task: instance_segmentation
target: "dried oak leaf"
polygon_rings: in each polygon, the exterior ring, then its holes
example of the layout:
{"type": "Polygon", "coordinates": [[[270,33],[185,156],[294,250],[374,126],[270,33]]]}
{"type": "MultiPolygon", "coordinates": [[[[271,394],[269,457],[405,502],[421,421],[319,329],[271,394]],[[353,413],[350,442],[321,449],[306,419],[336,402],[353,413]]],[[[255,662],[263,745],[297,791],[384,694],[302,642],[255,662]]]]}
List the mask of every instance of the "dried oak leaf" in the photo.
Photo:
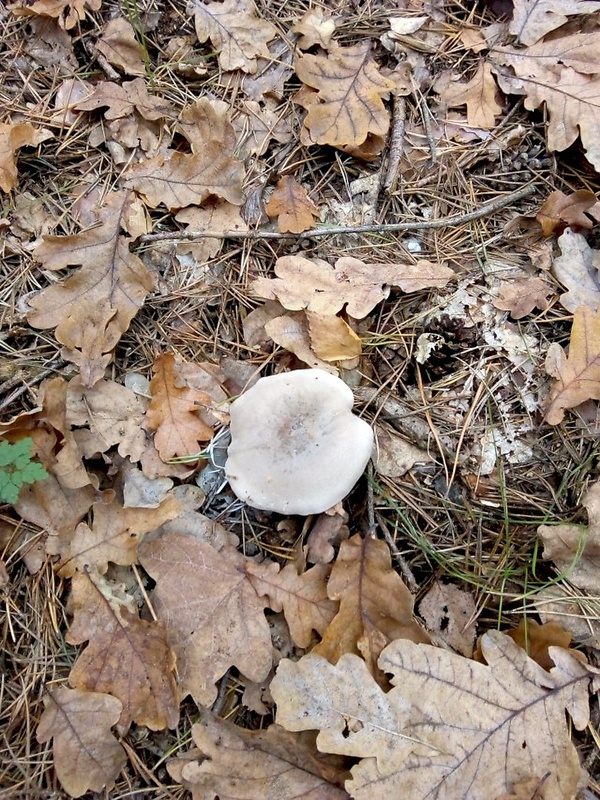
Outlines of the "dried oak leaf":
{"type": "Polygon", "coordinates": [[[269,607],[274,611],[279,612],[283,610],[292,637],[296,645],[305,648],[310,644],[313,630],[322,634],[333,619],[338,609],[338,603],[328,597],[327,584],[330,568],[326,565],[317,565],[300,575],[293,564],[288,564],[280,572],[279,565],[272,562],[249,562],[246,567],[246,575],[259,596],[267,595],[269,599],[269,607]]]}
{"type": "Polygon", "coordinates": [[[328,10],[321,8],[313,8],[306,11],[300,19],[293,26],[292,31],[299,35],[297,46],[303,50],[307,50],[316,45],[320,46],[326,51],[329,47],[332,36],[336,27],[336,22],[328,10]]]}
{"type": "Polygon", "coordinates": [[[127,759],[123,748],[109,730],[118,721],[121,711],[121,703],[117,698],[104,694],[65,688],[50,690],[44,700],[45,708],[37,729],[37,739],[42,744],[53,738],[54,767],[61,785],[71,797],[80,797],[89,791],[100,792],[105,788],[110,791],[127,759]]]}
{"type": "Polygon", "coordinates": [[[572,408],[590,399],[600,400],[600,309],[595,313],[585,304],[578,307],[574,314],[568,357],[562,347],[556,343],[552,343],[548,350],[546,360],[546,371],[556,379],[552,387],[546,406],[545,420],[552,425],[558,424],[563,420],[566,409],[572,408]]]}
{"type": "Polygon", "coordinates": [[[167,767],[169,774],[191,792],[193,800],[203,800],[217,796],[223,800],[257,800],[280,800],[284,798],[302,798],[306,800],[345,800],[349,797],[342,787],[347,773],[329,756],[319,754],[314,746],[314,737],[301,734],[293,734],[274,724],[262,731],[252,731],[238,727],[208,712],[203,712],[202,721],[193,726],[192,735],[197,747],[180,757],[169,761],[167,767]]]}
{"type": "Polygon", "coordinates": [[[271,217],[277,217],[277,227],[280,232],[300,233],[311,228],[318,213],[317,207],[310,198],[306,189],[302,186],[291,176],[287,175],[280,179],[266,206],[266,212],[271,217]]]}
{"type": "Polygon", "coordinates": [[[575,312],[580,305],[587,305],[592,311],[596,311],[600,303],[600,251],[591,249],[584,236],[567,229],[557,240],[562,254],[553,260],[552,271],[557,280],[569,290],[560,296],[560,301],[564,308],[571,312],[575,312]]]}
{"type": "Polygon", "coordinates": [[[37,128],[27,121],[18,123],[0,123],[0,189],[7,193],[18,185],[18,174],[16,161],[19,149],[26,146],[36,146],[54,135],[44,128],[37,128]]]}
{"type": "Polygon", "coordinates": [[[65,640],[74,645],[89,644],[78,657],[69,674],[69,685],[80,690],[106,693],[118,698],[123,703],[117,729],[123,735],[133,722],[155,730],[176,727],[179,719],[178,700],[174,676],[175,657],[168,645],[163,622],[140,620],[134,600],[100,575],[77,573],[72,578],[71,610],[74,616],[65,640]]]}
{"type": "Polygon", "coordinates": [[[600,588],[600,481],[591,486],[582,499],[581,504],[586,508],[588,515],[588,525],[564,524],[539,526],[537,532],[544,545],[543,558],[554,562],[557,568],[570,583],[591,595],[599,595],[600,588]]]}
{"type": "Polygon", "coordinates": [[[157,508],[125,508],[117,502],[104,503],[100,502],[93,505],[90,523],[81,522],[76,528],[74,532],[63,528],[51,533],[46,545],[47,554],[60,556],[56,569],[61,577],[72,577],[76,571],[84,572],[90,568],[102,574],[107,571],[109,562],[124,566],[136,564],[138,543],[144,534],[156,529],[164,523],[177,517],[180,512],[180,505],[175,496],[171,494],[157,508]]]}
{"type": "Polygon", "coordinates": [[[343,655],[336,667],[312,652],[296,662],[282,660],[270,688],[277,705],[277,723],[291,731],[318,729],[317,746],[321,752],[339,753],[363,759],[351,771],[354,778],[345,785],[354,800],[376,800],[393,797],[409,797],[413,800],[456,797],[495,798],[510,791],[516,782],[532,776],[547,775],[541,796],[546,800],[562,800],[574,797],[583,774],[578,756],[569,735],[565,715],[567,709],[576,728],[581,731],[588,723],[592,671],[561,648],[550,648],[556,667],[548,674],[508,637],[494,630],[483,635],[482,647],[487,666],[441,649],[404,640],[394,641],[379,656],[379,669],[392,675],[393,689],[385,694],[370,676],[363,661],[352,654],[343,655]]]}
{"type": "Polygon", "coordinates": [[[225,547],[220,552],[209,544],[194,537],[171,532],[151,541],[143,541],[139,549],[139,561],[156,582],[152,600],[157,617],[165,623],[170,645],[175,652],[182,697],[190,693],[197,703],[210,706],[217,696],[216,682],[233,665],[252,681],[260,681],[267,677],[272,664],[272,647],[269,627],[263,611],[268,602],[260,598],[246,574],[246,559],[233,548],[225,547]]]}
{"type": "Polygon", "coordinates": [[[201,449],[199,442],[211,441],[217,421],[225,421],[226,417],[224,410],[227,397],[218,378],[201,365],[177,361],[172,353],[164,353],[155,360],[150,388],[152,398],[146,414],[146,426],[155,432],[154,442],[162,460],[166,461],[177,456],[196,456],[201,449]]]}
{"type": "Polygon", "coordinates": [[[589,0],[514,0],[513,7],[513,16],[508,29],[523,45],[533,45],[548,33],[558,28],[568,21],[568,16],[575,15],[589,14],[600,9],[600,3],[589,0]]]}
{"type": "Polygon", "coordinates": [[[30,309],[26,317],[32,326],[43,329],[56,327],[55,336],[63,346],[63,357],[79,366],[83,386],[91,386],[103,378],[105,369],[112,357],[113,350],[154,285],[154,277],[139,258],[129,251],[129,244],[142,232],[135,218],[141,207],[130,192],[111,192],[98,212],[98,225],[80,233],[64,236],[44,236],[42,244],[35,249],[34,256],[42,262],[45,269],[60,270],[70,266],[80,266],[69,277],[40,291],[28,299],[30,309]]]}
{"type": "Polygon", "coordinates": [[[143,56],[144,50],[136,38],[134,29],[130,22],[123,17],[118,17],[107,22],[104,27],[96,44],[96,48],[107,60],[111,64],[119,68],[128,75],[145,76],[146,70],[143,56]]]}
{"type": "Polygon", "coordinates": [[[450,108],[467,104],[467,120],[469,125],[480,129],[494,129],[496,117],[502,113],[503,109],[497,100],[498,89],[491,70],[491,66],[485,61],[481,61],[473,78],[466,82],[452,82],[441,93],[441,99],[450,108]]]}
{"type": "Polygon", "coordinates": [[[270,300],[278,300],[286,309],[294,311],[305,309],[320,314],[335,315],[346,306],[346,313],[355,319],[362,319],[374,309],[376,305],[389,296],[390,286],[396,286],[406,293],[430,287],[443,288],[454,276],[454,272],[445,266],[422,260],[414,264],[407,263],[385,264],[367,264],[353,257],[343,256],[336,261],[335,268],[322,259],[308,259],[301,256],[292,255],[279,258],[275,265],[276,279],[260,278],[252,282],[251,289],[259,297],[270,300]]]}
{"type": "Polygon", "coordinates": [[[419,614],[424,620],[428,630],[434,635],[436,642],[442,642],[456,652],[468,658],[472,657],[476,635],[476,626],[477,608],[472,594],[462,590],[454,584],[436,580],[419,603],[419,614]]]}
{"type": "Polygon", "coordinates": [[[113,120],[128,117],[136,111],[144,120],[155,121],[171,116],[172,110],[171,104],[162,98],[149,93],[144,79],[137,78],[131,81],[126,81],[121,85],[113,82],[105,81],[98,84],[91,95],[75,104],[75,109],[79,111],[91,111],[101,108],[108,107],[103,116],[109,120],[113,120]]]}
{"type": "Polygon", "coordinates": [[[344,653],[361,654],[370,672],[383,682],[383,678],[377,667],[377,661],[383,648],[393,639],[406,638],[416,642],[429,642],[430,638],[424,629],[413,617],[413,597],[397,573],[392,567],[389,549],[385,543],[370,536],[363,538],[357,535],[347,541],[343,541],[327,584],[327,594],[333,600],[340,601],[339,611],[323,634],[323,640],[311,651],[336,663],[344,653]]]}
{"type": "Polygon", "coordinates": [[[327,56],[302,54],[296,59],[295,70],[298,77],[306,86],[316,90],[310,100],[303,128],[303,144],[327,144],[337,147],[363,145],[369,136],[382,137],[386,134],[389,126],[389,116],[382,99],[388,97],[395,87],[394,82],[381,74],[371,55],[371,43],[367,40],[351,47],[332,46],[327,56]]]}
{"type": "MultiPolygon", "coordinates": [[[[506,632],[512,640],[527,652],[528,656],[549,672],[553,668],[554,662],[550,656],[549,648],[555,646],[568,650],[572,639],[572,634],[553,621],[541,624],[530,618],[522,618],[517,628],[506,632]]],[[[575,658],[581,657],[585,664],[585,657],[577,651],[571,651],[575,658]]]]}
{"type": "Polygon", "coordinates": [[[524,51],[516,51],[508,47],[496,47],[490,58],[500,86],[504,92],[525,96],[524,106],[528,109],[533,110],[545,104],[548,118],[547,133],[548,148],[552,151],[564,151],[580,136],[587,158],[596,169],[600,170],[600,65],[597,56],[600,46],[600,32],[587,34],[578,34],[535,44],[524,51]],[[511,75],[502,65],[511,67],[515,74],[511,75]]]}
{"type": "Polygon", "coordinates": [[[258,68],[258,57],[269,58],[267,43],[277,35],[277,30],[272,24],[258,17],[253,0],[227,0],[205,4],[199,0],[192,0],[188,6],[188,12],[193,13],[197,37],[200,43],[204,43],[209,37],[218,54],[219,64],[223,71],[232,71],[240,68],[243,72],[254,74],[258,68]]]}
{"type": "Polygon", "coordinates": [[[86,18],[86,10],[93,11],[98,11],[102,4],[102,0],[32,0],[19,0],[8,8],[16,16],[39,16],[57,19],[60,26],[68,31],[86,18]]]}
{"type": "Polygon", "coordinates": [[[337,316],[330,314],[319,314],[307,310],[305,314],[308,324],[311,348],[317,357],[329,363],[341,361],[346,361],[357,358],[362,353],[362,346],[360,338],[344,320],[337,316]]]}
{"type": "Polygon", "coordinates": [[[501,283],[498,295],[493,300],[494,307],[502,310],[509,311],[512,319],[520,319],[531,313],[535,307],[545,311],[549,304],[549,297],[553,294],[554,288],[540,278],[533,276],[526,278],[519,278],[513,281],[505,281],[501,283]]]}
{"type": "Polygon", "coordinates": [[[543,236],[547,237],[555,234],[560,235],[568,225],[575,231],[581,229],[592,229],[595,221],[600,221],[600,203],[597,199],[595,194],[589,190],[581,189],[566,195],[561,190],[552,191],[534,218],[541,224],[543,236]]]}

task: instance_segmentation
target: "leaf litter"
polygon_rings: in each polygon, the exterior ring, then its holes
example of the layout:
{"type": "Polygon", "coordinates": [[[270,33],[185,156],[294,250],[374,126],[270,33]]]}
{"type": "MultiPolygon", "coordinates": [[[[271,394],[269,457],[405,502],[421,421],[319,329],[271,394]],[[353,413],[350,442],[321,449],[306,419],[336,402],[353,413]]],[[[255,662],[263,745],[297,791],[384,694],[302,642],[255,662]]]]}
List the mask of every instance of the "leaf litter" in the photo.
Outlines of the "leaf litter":
{"type": "Polygon", "coordinates": [[[3,453],[24,447],[36,473],[18,481],[0,517],[5,682],[1,782],[20,796],[143,792],[154,797],[332,797],[446,796],[570,798],[599,789],[593,738],[584,730],[595,707],[595,661],[600,632],[595,569],[598,409],[597,132],[598,4],[515,1],[506,22],[487,4],[468,13],[459,5],[309,9],[297,3],[195,2],[181,10],[152,3],[114,13],[98,0],[14,3],[0,15],[4,43],[0,159],[2,260],[0,361],[3,453]],[[357,409],[378,431],[373,466],[344,503],[316,517],[287,518],[243,506],[224,481],[229,403],[261,376],[309,366],[337,374],[354,389],[357,409]]]}

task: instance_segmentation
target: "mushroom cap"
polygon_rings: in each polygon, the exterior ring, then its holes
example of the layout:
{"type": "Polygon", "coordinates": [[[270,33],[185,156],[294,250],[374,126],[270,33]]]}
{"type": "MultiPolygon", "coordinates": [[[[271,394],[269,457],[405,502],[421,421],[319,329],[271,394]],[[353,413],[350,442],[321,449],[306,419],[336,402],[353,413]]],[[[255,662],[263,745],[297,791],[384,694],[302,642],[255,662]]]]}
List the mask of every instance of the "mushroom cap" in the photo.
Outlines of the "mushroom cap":
{"type": "Polygon", "coordinates": [[[307,369],[261,378],[256,384],[231,404],[231,442],[225,467],[226,475],[236,496],[254,508],[282,513],[305,515],[320,513],[333,506],[348,494],[365,469],[373,449],[373,432],[369,424],[352,413],[353,397],[351,389],[340,379],[320,369],[307,369]]]}

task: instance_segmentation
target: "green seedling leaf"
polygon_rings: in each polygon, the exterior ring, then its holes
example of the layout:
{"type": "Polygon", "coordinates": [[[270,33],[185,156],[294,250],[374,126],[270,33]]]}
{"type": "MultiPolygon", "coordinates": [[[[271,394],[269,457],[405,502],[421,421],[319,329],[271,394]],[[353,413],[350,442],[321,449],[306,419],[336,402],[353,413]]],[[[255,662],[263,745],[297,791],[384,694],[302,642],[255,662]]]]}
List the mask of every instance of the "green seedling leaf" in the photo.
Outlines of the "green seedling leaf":
{"type": "Polygon", "coordinates": [[[17,503],[22,485],[31,484],[48,477],[48,473],[41,464],[32,460],[32,451],[33,441],[30,437],[26,437],[13,444],[5,440],[0,441],[0,501],[12,504],[17,503]]]}

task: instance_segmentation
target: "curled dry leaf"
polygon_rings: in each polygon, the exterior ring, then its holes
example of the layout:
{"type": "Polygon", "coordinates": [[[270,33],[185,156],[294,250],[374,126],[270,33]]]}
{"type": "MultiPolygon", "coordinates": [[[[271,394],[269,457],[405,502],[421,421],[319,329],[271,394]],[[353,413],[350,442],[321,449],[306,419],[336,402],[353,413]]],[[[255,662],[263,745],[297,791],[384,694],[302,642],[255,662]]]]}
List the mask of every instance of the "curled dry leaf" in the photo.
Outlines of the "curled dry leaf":
{"type": "Polygon", "coordinates": [[[192,736],[198,748],[168,762],[168,771],[173,778],[191,791],[193,800],[207,800],[210,796],[227,800],[234,797],[238,800],[280,800],[284,798],[302,798],[306,800],[345,800],[349,797],[342,787],[346,772],[332,758],[316,752],[312,738],[288,732],[276,725],[271,725],[267,730],[251,731],[238,727],[207,712],[203,712],[202,721],[192,727],[192,736]]]}
{"type": "Polygon", "coordinates": [[[559,190],[553,191],[548,197],[535,216],[542,228],[542,234],[547,237],[555,234],[560,235],[568,225],[574,230],[581,229],[591,229],[596,221],[600,221],[600,203],[597,199],[595,194],[589,190],[581,189],[567,195],[559,190]]]}
{"type": "Polygon", "coordinates": [[[495,798],[512,790],[513,784],[525,778],[544,776],[544,800],[561,800],[575,796],[583,772],[566,724],[565,708],[579,731],[588,724],[591,670],[561,648],[551,648],[551,656],[557,666],[548,674],[508,637],[492,630],[483,636],[482,645],[486,666],[441,649],[404,640],[393,641],[379,657],[379,668],[392,676],[393,689],[385,694],[370,677],[363,661],[351,654],[344,655],[336,667],[312,653],[295,662],[283,659],[270,688],[277,705],[277,723],[292,731],[318,729],[317,746],[321,751],[363,758],[351,771],[354,779],[345,786],[355,800],[376,800],[393,797],[428,798],[472,797],[495,798]]]}
{"type": "Polygon", "coordinates": [[[46,270],[61,270],[73,265],[80,268],[62,281],[43,289],[28,299],[30,310],[26,316],[33,327],[45,329],[54,327],[57,340],[62,344],[64,357],[79,367],[83,386],[92,386],[104,376],[104,371],[111,359],[113,349],[154,286],[154,278],[140,259],[129,250],[129,244],[143,231],[136,220],[140,205],[130,192],[114,192],[108,194],[104,203],[98,211],[98,225],[80,233],[66,236],[46,236],[34,252],[46,270]]]}
{"type": "Polygon", "coordinates": [[[283,314],[267,321],[264,325],[264,331],[275,343],[292,353],[302,362],[313,368],[319,368],[336,375],[338,374],[338,370],[327,362],[319,358],[313,350],[307,322],[305,315],[301,313],[294,314],[283,314]]]}
{"type": "Polygon", "coordinates": [[[588,525],[564,524],[539,526],[537,533],[544,545],[543,558],[554,562],[557,568],[570,583],[592,595],[600,595],[600,578],[598,567],[600,560],[600,481],[591,486],[584,496],[581,502],[588,512],[588,525]]]}
{"type": "Polygon", "coordinates": [[[143,56],[143,49],[136,38],[134,29],[130,22],[123,17],[118,17],[107,22],[96,44],[96,48],[107,60],[111,64],[119,68],[128,75],[145,76],[146,72],[143,56]]]}
{"type": "Polygon", "coordinates": [[[205,43],[209,37],[215,49],[219,54],[219,65],[224,72],[238,69],[253,74],[258,70],[258,57],[269,58],[268,42],[277,36],[277,30],[272,24],[258,17],[252,0],[227,0],[205,4],[199,0],[191,0],[187,10],[194,15],[195,28],[199,43],[205,43]]]}
{"type": "Polygon", "coordinates": [[[362,346],[360,338],[344,320],[337,316],[329,314],[319,314],[307,310],[305,314],[308,324],[311,347],[317,357],[329,363],[334,362],[351,360],[357,358],[362,353],[362,346]]]}
{"type": "Polygon", "coordinates": [[[519,278],[511,282],[506,281],[501,283],[498,294],[493,300],[493,304],[497,309],[508,311],[513,319],[520,319],[531,313],[535,307],[543,311],[548,307],[550,297],[554,291],[552,287],[540,278],[534,276],[526,278],[519,278]]]}
{"type": "Polygon", "coordinates": [[[336,27],[336,22],[327,9],[317,7],[307,10],[300,19],[293,26],[292,31],[300,36],[296,45],[303,50],[307,50],[316,45],[320,46],[325,50],[327,50],[336,27]]]}
{"type": "Polygon", "coordinates": [[[139,560],[157,584],[151,599],[158,618],[166,625],[170,644],[176,654],[178,674],[182,696],[191,694],[197,703],[210,706],[217,696],[216,682],[233,665],[252,681],[260,681],[267,677],[272,664],[272,647],[269,627],[263,611],[268,602],[260,598],[246,574],[246,559],[233,548],[226,547],[219,551],[204,541],[176,533],[167,533],[152,541],[143,541],[139,550],[139,560]]]}
{"type": "Polygon", "coordinates": [[[574,315],[568,357],[560,345],[553,343],[548,350],[546,360],[546,371],[555,378],[546,407],[545,420],[552,425],[558,424],[563,420],[566,409],[572,408],[590,399],[600,400],[600,309],[595,313],[585,304],[577,308],[574,315]]]}
{"type": "Polygon", "coordinates": [[[562,255],[554,259],[552,266],[552,271],[555,277],[569,290],[560,296],[560,303],[569,311],[574,313],[580,305],[587,305],[592,311],[596,311],[600,303],[600,251],[591,249],[583,235],[567,230],[557,239],[562,255]]]}
{"type": "Polygon", "coordinates": [[[271,217],[277,217],[278,231],[283,232],[299,233],[311,228],[318,213],[316,206],[309,197],[307,190],[303,187],[291,176],[287,175],[280,179],[266,207],[267,214],[271,217]]]}
{"type": "Polygon", "coordinates": [[[548,33],[558,28],[568,21],[568,16],[575,15],[588,14],[600,9],[600,3],[592,0],[514,0],[512,19],[509,26],[509,30],[523,45],[533,45],[548,33]]]}
{"type": "Polygon", "coordinates": [[[74,27],[85,19],[87,10],[92,11],[98,11],[102,4],[102,0],[34,0],[30,2],[26,0],[18,0],[9,7],[15,16],[35,16],[47,17],[56,19],[61,27],[68,30],[74,27]]]}
{"type": "Polygon", "coordinates": [[[337,662],[344,653],[362,654],[370,672],[383,682],[383,675],[378,671],[377,662],[380,652],[393,639],[406,638],[416,642],[430,642],[429,636],[413,616],[413,597],[397,573],[392,567],[389,549],[385,543],[370,536],[363,538],[357,535],[342,543],[327,585],[328,597],[340,603],[339,611],[323,635],[323,639],[311,652],[323,656],[333,663],[337,662]]]}
{"type": "Polygon", "coordinates": [[[100,792],[105,788],[110,791],[127,759],[125,752],[109,729],[118,721],[121,711],[121,702],[116,698],[106,694],[62,688],[50,691],[44,700],[45,708],[37,729],[37,739],[41,744],[54,738],[53,749],[55,770],[62,786],[71,797],[80,797],[89,791],[100,792]]]}
{"type": "Polygon", "coordinates": [[[315,91],[308,104],[308,112],[304,121],[303,140],[305,144],[328,144],[334,146],[359,146],[364,144],[369,135],[383,137],[387,132],[389,125],[389,116],[381,98],[387,98],[394,89],[395,83],[381,74],[371,55],[371,46],[368,40],[351,47],[331,46],[328,56],[301,55],[296,59],[295,71],[301,81],[315,91]]]}
{"type": "Polygon", "coordinates": [[[491,129],[496,125],[495,120],[503,110],[502,106],[497,102],[498,89],[492,73],[491,67],[486,61],[481,61],[474,77],[466,82],[450,83],[448,87],[441,92],[441,100],[450,108],[467,104],[467,121],[470,126],[482,129],[491,129]]]}
{"type": "Polygon", "coordinates": [[[176,727],[179,719],[179,706],[174,677],[175,657],[167,644],[165,628],[161,622],[141,620],[130,595],[119,593],[117,586],[92,573],[76,573],[72,580],[71,609],[74,617],[65,639],[71,644],[80,645],[87,641],[88,645],[78,657],[69,674],[69,682],[72,687],[90,692],[106,693],[118,698],[123,705],[117,728],[121,734],[125,733],[133,722],[157,730],[176,727]]]}
{"type": "Polygon", "coordinates": [[[292,255],[279,258],[275,264],[275,279],[260,278],[251,283],[251,289],[257,296],[271,300],[277,299],[286,309],[294,311],[305,309],[320,314],[335,315],[345,307],[348,315],[356,319],[362,319],[374,309],[377,304],[389,296],[390,286],[397,286],[407,293],[430,287],[444,287],[455,273],[446,266],[425,261],[419,261],[415,264],[367,264],[353,257],[345,256],[338,259],[334,268],[322,259],[308,259],[301,256],[292,255]]]}
{"type": "Polygon", "coordinates": [[[0,123],[0,189],[7,193],[18,185],[18,175],[16,159],[20,148],[27,146],[35,146],[53,136],[51,132],[42,128],[37,128],[28,122],[0,123]]]}

